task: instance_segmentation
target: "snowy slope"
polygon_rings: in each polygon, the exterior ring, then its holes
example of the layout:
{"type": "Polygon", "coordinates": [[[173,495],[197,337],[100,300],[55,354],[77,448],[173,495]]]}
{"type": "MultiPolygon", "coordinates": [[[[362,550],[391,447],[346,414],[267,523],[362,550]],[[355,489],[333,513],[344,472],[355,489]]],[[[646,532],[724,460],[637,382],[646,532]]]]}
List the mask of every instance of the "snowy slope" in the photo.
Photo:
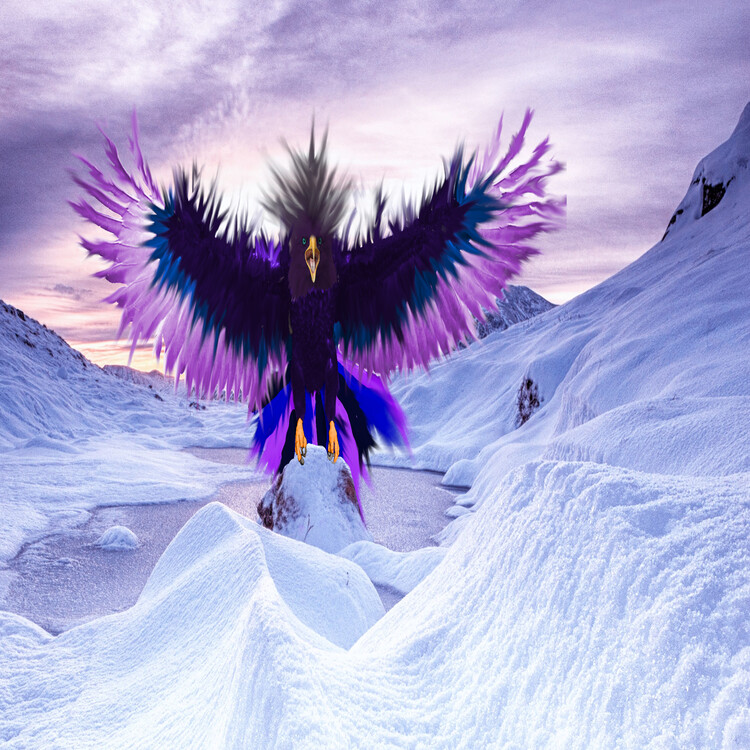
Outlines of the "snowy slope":
{"type": "MultiPolygon", "coordinates": [[[[730,140],[704,159],[696,172],[728,187],[720,203],[701,217],[698,205],[698,187],[692,183],[683,205],[695,205],[673,224],[665,239],[624,270],[568,303],[493,335],[433,368],[430,373],[395,381],[394,391],[412,423],[414,455],[419,465],[447,471],[447,483],[471,485],[488,463],[507,470],[533,459],[586,460],[652,472],[719,475],[750,470],[750,446],[747,427],[750,423],[750,284],[748,208],[750,204],[750,111],[747,107],[730,140]],[[520,410],[533,413],[521,426],[520,410]]],[[[377,459],[384,463],[409,464],[386,456],[377,459]]]]}
{"type": "Polygon", "coordinates": [[[241,467],[226,469],[179,450],[190,445],[247,447],[251,436],[246,423],[246,408],[232,404],[210,404],[206,410],[195,411],[184,398],[160,396],[146,386],[125,382],[94,365],[54,333],[10,305],[0,302],[0,488],[0,603],[3,595],[4,563],[18,552],[22,545],[50,531],[85,523],[90,509],[101,504],[165,502],[210,496],[221,482],[248,477],[248,469],[241,467]]]}
{"type": "MultiPolygon", "coordinates": [[[[154,427],[159,429],[170,428],[175,441],[193,430],[206,439],[211,432],[204,421],[199,420],[183,398],[160,400],[148,385],[162,381],[126,368],[117,371],[117,377],[93,364],[56,334],[12,306],[0,301],[0,412],[3,418],[0,424],[0,450],[24,448],[30,441],[63,442],[98,434],[109,434],[113,431],[140,433],[154,427]]],[[[216,419],[226,421],[226,428],[232,441],[231,445],[242,445],[248,442],[244,424],[246,413],[241,407],[226,410],[216,403],[216,419]]]]}

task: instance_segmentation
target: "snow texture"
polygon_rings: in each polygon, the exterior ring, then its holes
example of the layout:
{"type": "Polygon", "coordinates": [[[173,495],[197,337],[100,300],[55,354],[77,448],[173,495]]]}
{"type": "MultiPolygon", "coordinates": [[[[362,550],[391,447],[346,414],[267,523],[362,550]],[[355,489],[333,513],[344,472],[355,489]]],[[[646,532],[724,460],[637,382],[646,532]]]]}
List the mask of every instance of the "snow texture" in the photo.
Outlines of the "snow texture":
{"type": "Polygon", "coordinates": [[[350,544],[337,554],[356,563],[366,572],[371,581],[377,585],[386,586],[401,594],[406,594],[418,585],[444,558],[447,549],[440,547],[427,547],[407,552],[397,552],[370,541],[361,541],[350,544]]]}
{"type": "Polygon", "coordinates": [[[0,471],[3,493],[0,517],[0,568],[24,546],[51,531],[82,524],[93,507],[114,503],[137,504],[209,497],[222,482],[247,478],[251,470],[246,467],[219,467],[181,451],[194,443],[209,447],[249,446],[252,433],[247,424],[245,409],[219,402],[207,404],[205,409],[192,409],[184,394],[157,396],[151,388],[123,381],[93,364],[54,333],[15,308],[0,301],[0,471]]]}
{"type": "Polygon", "coordinates": [[[351,474],[343,458],[339,457],[335,464],[328,459],[326,448],[308,443],[304,466],[295,458],[286,466],[264,498],[258,508],[259,515],[266,527],[291,538],[306,542],[328,552],[335,553],[355,541],[373,539],[361,519],[351,474]]]}
{"type": "MultiPolygon", "coordinates": [[[[708,192],[709,211],[688,193],[684,210],[662,241],[625,270],[568,303],[491,335],[423,375],[395,383],[414,427],[413,451],[421,465],[449,470],[445,482],[472,486],[460,499],[440,551],[398,558],[360,541],[337,556],[273,533],[213,502],[197,513],[166,549],[135,607],[52,636],[19,615],[0,612],[0,736],[6,748],[138,748],[142,747],[303,748],[337,747],[711,749],[750,748],[750,366],[749,223],[750,108],[729,141],[702,161],[702,176],[725,192],[708,192]],[[364,570],[404,588],[421,581],[386,614],[364,570]],[[530,404],[531,379],[540,402],[517,428],[519,405],[530,404]]],[[[222,423],[207,412],[189,426],[184,408],[149,398],[150,410],[134,395],[107,428],[97,425],[96,393],[127,393],[83,380],[83,363],[52,363],[44,372],[23,320],[0,314],[2,353],[34,355],[18,378],[27,402],[0,392],[11,427],[2,426],[4,552],[46,523],[62,524],[86,507],[72,484],[51,503],[40,467],[72,464],[77,481],[109,464],[101,457],[88,465],[92,431],[103,441],[145,440],[140,459],[175,446],[181,428],[209,440],[222,423]],[[28,407],[51,393],[81,405],[52,416],[28,407]],[[138,430],[126,431],[130,413],[138,415],[138,430]],[[148,422],[157,413],[161,432],[148,422]]],[[[135,498],[117,471],[108,491],[135,498]]],[[[0,375],[13,395],[15,359],[0,375]]],[[[163,493],[167,500],[177,483],[166,476],[163,493]]],[[[193,464],[180,471],[194,482],[193,464]]]]}
{"type": "Polygon", "coordinates": [[[139,541],[135,533],[126,527],[117,525],[107,529],[97,541],[95,545],[103,549],[116,550],[130,550],[138,547],[139,541]]]}

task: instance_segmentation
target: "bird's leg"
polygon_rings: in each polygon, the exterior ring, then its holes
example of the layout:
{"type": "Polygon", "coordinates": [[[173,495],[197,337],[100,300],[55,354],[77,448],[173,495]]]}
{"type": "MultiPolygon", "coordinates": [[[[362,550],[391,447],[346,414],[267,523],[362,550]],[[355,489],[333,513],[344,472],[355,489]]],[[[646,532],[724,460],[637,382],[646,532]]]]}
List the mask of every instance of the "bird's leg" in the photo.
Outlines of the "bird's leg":
{"type": "Polygon", "coordinates": [[[328,458],[335,463],[339,455],[339,445],[336,430],[334,424],[337,396],[339,388],[339,375],[335,349],[332,342],[330,342],[331,351],[326,374],[325,393],[325,413],[329,423],[328,458]]]}
{"type": "Polygon", "coordinates": [[[328,451],[328,458],[335,463],[339,455],[339,446],[336,429],[333,421],[330,421],[328,451]]]}
{"type": "Polygon", "coordinates": [[[304,465],[304,457],[306,454],[307,441],[304,434],[302,419],[298,419],[296,428],[295,441],[295,452],[300,463],[300,464],[304,465]]]}

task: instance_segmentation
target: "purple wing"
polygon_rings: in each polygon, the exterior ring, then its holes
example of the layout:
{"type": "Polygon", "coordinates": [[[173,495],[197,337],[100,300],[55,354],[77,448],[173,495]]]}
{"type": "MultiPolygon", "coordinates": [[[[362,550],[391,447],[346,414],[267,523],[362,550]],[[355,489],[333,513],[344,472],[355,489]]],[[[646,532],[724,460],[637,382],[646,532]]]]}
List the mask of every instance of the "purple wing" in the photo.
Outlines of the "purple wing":
{"type": "Polygon", "coordinates": [[[259,407],[274,374],[285,373],[289,332],[289,296],[280,248],[238,221],[228,222],[225,214],[220,212],[214,186],[206,194],[201,190],[199,173],[176,172],[174,185],[160,194],[139,148],[135,118],[130,146],[136,167],[130,172],[123,167],[114,143],[105,136],[107,158],[115,176],[109,177],[83,158],[89,179],[73,178],[99,206],[83,200],[71,205],[85,219],[115,235],[113,240],[97,241],[81,240],[86,249],[110,262],[109,267],[96,274],[122,286],[106,300],[123,308],[119,336],[130,324],[131,356],[139,340],[154,338],[157,359],[164,349],[167,373],[175,372],[177,383],[184,372],[188,387],[204,397],[223,392],[248,401],[251,409],[259,407]]]}
{"type": "Polygon", "coordinates": [[[399,222],[391,222],[386,233],[380,229],[384,201],[377,200],[376,217],[369,239],[339,257],[338,344],[344,359],[357,362],[366,370],[386,375],[395,369],[406,370],[428,366],[432,358],[449,353],[462,338],[475,336],[474,316],[483,321],[482,308],[493,309],[509,279],[519,273],[522,262],[540,251],[527,243],[538,233],[557,228],[564,216],[565,200],[545,195],[545,179],[562,169],[560,162],[543,159],[551,147],[547,139],[540,143],[525,162],[511,168],[521,149],[532,113],[527,111],[520,131],[512,138],[505,154],[500,151],[502,120],[486,151],[465,161],[460,148],[446,168],[444,176],[418,207],[405,205],[399,222]]]}

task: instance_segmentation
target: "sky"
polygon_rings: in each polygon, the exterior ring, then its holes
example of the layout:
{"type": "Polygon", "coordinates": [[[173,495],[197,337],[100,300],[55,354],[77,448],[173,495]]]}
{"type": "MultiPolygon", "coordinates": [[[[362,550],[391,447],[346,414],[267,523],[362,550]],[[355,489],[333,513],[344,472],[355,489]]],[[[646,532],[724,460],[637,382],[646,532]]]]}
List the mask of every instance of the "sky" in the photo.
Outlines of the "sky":
{"type": "MultiPolygon", "coordinates": [[[[87,229],[66,202],[81,196],[70,177],[77,153],[104,164],[100,126],[125,150],[132,111],[137,110],[143,150],[159,182],[169,182],[173,166],[197,162],[215,174],[231,205],[253,207],[269,179],[268,160],[282,157],[281,138],[300,145],[308,136],[311,119],[328,126],[332,158],[365,187],[384,181],[391,191],[413,190],[435,177],[459,140],[471,147],[485,143],[502,115],[513,133],[528,106],[534,110],[529,146],[550,135],[554,156],[566,163],[566,171],[550,180],[549,190],[568,197],[567,227],[539,241],[543,254],[529,262],[518,280],[557,304],[574,297],[627,265],[659,240],[700,159],[729,136],[750,96],[750,5],[726,0],[711,3],[677,0],[622,3],[521,0],[506,2],[335,2],[208,0],[139,2],[4,0],[0,12],[0,298],[40,320],[99,364],[127,362],[127,343],[115,341],[119,313],[102,302],[113,286],[92,276],[103,264],[87,256],[77,243],[87,229]]],[[[149,371],[157,365],[147,345],[137,350],[133,365],[149,371]]]]}

